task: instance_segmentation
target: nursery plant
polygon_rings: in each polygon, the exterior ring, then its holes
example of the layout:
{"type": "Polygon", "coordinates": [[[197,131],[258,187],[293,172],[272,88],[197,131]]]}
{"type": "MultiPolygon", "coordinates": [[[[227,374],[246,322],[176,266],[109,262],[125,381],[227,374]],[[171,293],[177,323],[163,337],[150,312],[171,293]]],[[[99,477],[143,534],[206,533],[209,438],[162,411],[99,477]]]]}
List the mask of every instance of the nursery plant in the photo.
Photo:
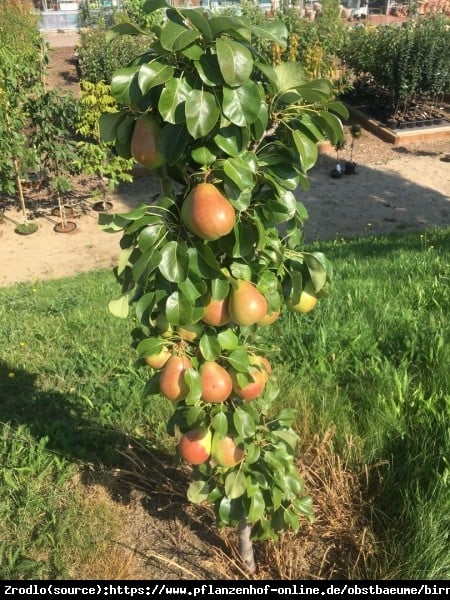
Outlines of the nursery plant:
{"type": "Polygon", "coordinates": [[[64,93],[57,89],[47,91],[41,90],[40,94],[35,95],[28,103],[27,111],[30,116],[30,122],[33,132],[30,142],[39,158],[41,172],[49,184],[50,189],[56,196],[58,207],[58,211],[61,221],[55,228],[56,231],[63,232],[75,229],[75,224],[68,224],[66,217],[66,208],[63,196],[72,189],[71,176],[75,171],[75,166],[77,159],[77,150],[74,135],[79,118],[80,111],[78,102],[72,93],[64,93]]]}
{"type": "Polygon", "coordinates": [[[116,102],[110,93],[110,86],[104,82],[94,83],[83,80],[81,84],[81,91],[79,121],[77,127],[77,133],[83,137],[77,144],[78,157],[76,161],[77,168],[83,173],[96,176],[99,183],[99,188],[94,198],[94,209],[106,211],[109,207],[107,197],[108,189],[113,190],[122,181],[133,181],[130,172],[133,162],[129,157],[119,156],[115,151],[111,142],[101,138],[99,120],[102,114],[111,113],[115,114],[117,110],[116,102]]]}
{"type": "Polygon", "coordinates": [[[38,168],[39,162],[38,157],[34,149],[28,142],[26,127],[28,123],[28,117],[25,107],[26,99],[33,89],[28,79],[34,77],[34,69],[30,67],[17,68],[15,56],[10,54],[6,48],[0,48],[0,151],[2,158],[0,166],[0,191],[11,196],[17,195],[22,213],[22,223],[17,225],[16,232],[21,233],[32,233],[37,230],[37,226],[29,221],[22,182],[28,171],[34,171],[38,168]]]}
{"type": "Polygon", "coordinates": [[[122,231],[121,252],[116,272],[123,293],[109,304],[111,312],[125,319],[131,312],[135,325],[132,336],[138,359],[151,367],[145,393],[163,395],[175,406],[167,428],[177,439],[180,458],[192,465],[192,481],[186,493],[192,502],[213,504],[218,526],[238,526],[241,554],[250,571],[255,569],[252,540],[277,540],[281,530],[298,530],[302,518],[313,519],[312,501],[294,462],[299,439],[295,426],[295,411],[287,407],[273,415],[271,406],[279,391],[268,358],[273,346],[262,342],[257,331],[270,326],[286,308],[302,313],[310,310],[327,294],[333,270],[323,253],[302,251],[302,228],[308,213],[294,195],[297,186],[308,188],[307,172],[318,159],[317,143],[326,137],[335,144],[344,139],[341,119],[349,115],[342,104],[334,100],[331,83],[326,79],[310,80],[300,64],[288,61],[273,65],[257,50],[262,40],[287,44],[288,31],[282,22],[274,20],[258,26],[243,16],[205,15],[203,10],[174,8],[155,0],[144,4],[146,12],[166,8],[166,22],[145,32],[130,23],[113,26],[109,35],[111,40],[120,35],[147,35],[148,42],[130,66],[118,70],[112,77],[111,93],[120,109],[100,116],[101,139],[112,144],[118,155],[145,164],[160,182],[160,195],[129,213],[100,216],[100,223],[106,231],[122,231]]]}

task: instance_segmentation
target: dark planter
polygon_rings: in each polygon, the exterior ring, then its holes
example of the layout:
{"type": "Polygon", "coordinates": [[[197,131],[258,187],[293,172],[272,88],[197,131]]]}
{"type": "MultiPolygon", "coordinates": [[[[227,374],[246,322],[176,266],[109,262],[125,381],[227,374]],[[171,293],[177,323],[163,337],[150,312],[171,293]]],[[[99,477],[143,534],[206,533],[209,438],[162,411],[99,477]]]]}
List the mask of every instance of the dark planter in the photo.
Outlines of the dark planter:
{"type": "Polygon", "coordinates": [[[98,201],[100,202],[96,202],[93,206],[93,210],[97,212],[107,212],[111,210],[113,206],[112,202],[108,201],[104,202],[102,201],[98,201]]]}
{"type": "Polygon", "coordinates": [[[387,126],[391,129],[397,129],[399,125],[399,123],[397,120],[392,118],[387,120],[387,126]]]}
{"type": "Polygon", "coordinates": [[[344,172],[346,175],[350,175],[355,174],[356,170],[356,163],[352,161],[346,161],[344,168],[344,172]]]}
{"type": "Polygon", "coordinates": [[[64,226],[63,223],[57,223],[54,227],[54,231],[58,233],[71,233],[75,231],[77,226],[76,223],[69,221],[68,220],[64,226]]]}

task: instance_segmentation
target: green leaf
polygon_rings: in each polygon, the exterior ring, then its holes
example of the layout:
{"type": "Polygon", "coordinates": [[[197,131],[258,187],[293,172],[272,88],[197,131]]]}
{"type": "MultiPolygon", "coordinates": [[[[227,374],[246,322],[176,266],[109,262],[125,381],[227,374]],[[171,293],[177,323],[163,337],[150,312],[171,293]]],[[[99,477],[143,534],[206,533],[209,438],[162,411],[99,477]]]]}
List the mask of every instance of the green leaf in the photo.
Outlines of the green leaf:
{"type": "MultiPolygon", "coordinates": [[[[189,389],[189,392],[185,399],[187,403],[193,402],[197,402],[201,397],[202,392],[199,372],[195,369],[191,368],[185,371],[184,376],[184,380],[187,385],[189,389]]],[[[200,413],[197,409],[201,410],[200,407],[195,407],[195,410],[190,409],[191,413],[187,413],[187,419],[189,416],[189,421],[188,425],[191,426],[198,422],[200,413]],[[194,418],[194,413],[195,415],[195,421],[194,418]]]]}
{"type": "Polygon", "coordinates": [[[213,141],[218,147],[220,149],[228,155],[234,157],[240,153],[242,149],[242,136],[241,129],[235,125],[229,125],[229,126],[221,128],[218,133],[214,136],[213,141]]]}
{"type": "Polygon", "coordinates": [[[211,426],[214,431],[218,433],[221,437],[225,437],[228,432],[228,420],[224,412],[219,412],[212,418],[211,422],[211,426]]]}
{"type": "Polygon", "coordinates": [[[220,357],[221,353],[221,348],[216,336],[204,334],[200,339],[199,346],[200,351],[202,355],[206,361],[215,361],[220,357]]]}
{"type": "Polygon", "coordinates": [[[278,43],[285,48],[287,47],[288,39],[288,31],[286,25],[281,21],[268,21],[261,25],[252,25],[252,31],[253,35],[261,39],[267,40],[278,43]]]}
{"type": "Polygon", "coordinates": [[[135,282],[137,282],[143,277],[147,278],[159,265],[160,259],[160,253],[156,251],[151,247],[143,253],[134,263],[132,269],[132,275],[135,282]]]}
{"type": "MultiPolygon", "coordinates": [[[[255,463],[259,460],[261,452],[261,448],[259,444],[251,444],[247,447],[246,452],[246,454],[245,461],[247,465],[250,465],[255,463]]],[[[248,495],[250,495],[249,492],[248,495]]]]}
{"type": "Polygon", "coordinates": [[[277,416],[277,419],[280,424],[284,426],[290,426],[297,416],[297,412],[295,409],[289,408],[283,408],[277,416]]]}
{"type": "Polygon", "coordinates": [[[163,28],[159,40],[162,47],[166,50],[173,52],[177,52],[185,48],[198,38],[200,37],[200,33],[196,31],[188,29],[184,26],[174,22],[168,22],[163,28]]]}
{"type": "Polygon", "coordinates": [[[136,349],[139,357],[143,357],[153,355],[160,353],[164,346],[164,341],[159,338],[155,337],[147,338],[140,341],[136,349]]]}
{"type": "Polygon", "coordinates": [[[241,127],[249,126],[257,120],[260,109],[260,97],[258,85],[254,81],[249,81],[244,84],[236,88],[224,87],[223,92],[222,109],[225,116],[233,123],[241,127]]]}
{"type": "Polygon", "coordinates": [[[120,296],[119,298],[111,300],[108,305],[109,311],[115,316],[121,318],[127,318],[129,310],[129,306],[130,292],[128,292],[120,296]]]}
{"type": "Polygon", "coordinates": [[[175,124],[166,123],[163,127],[160,133],[159,144],[160,149],[167,162],[172,165],[177,164],[180,160],[185,150],[189,140],[189,135],[185,123],[175,124]]]}
{"type": "Polygon", "coordinates": [[[298,515],[288,508],[287,508],[284,513],[284,520],[285,524],[295,532],[297,532],[300,526],[299,519],[298,515]]]}
{"type": "Polygon", "coordinates": [[[174,124],[179,123],[183,123],[185,118],[185,102],[187,97],[192,90],[186,78],[181,76],[182,77],[175,77],[168,81],[161,93],[158,105],[158,109],[161,115],[166,122],[174,124]]]}
{"type": "Polygon", "coordinates": [[[214,16],[208,21],[214,38],[222,33],[226,33],[235,39],[247,42],[251,42],[251,26],[250,21],[242,18],[231,16],[214,16]]]}
{"type": "Polygon", "coordinates": [[[107,143],[114,142],[116,138],[117,128],[120,123],[126,116],[124,112],[118,112],[114,113],[105,113],[99,116],[99,125],[100,137],[102,141],[107,143]]]}
{"type": "Polygon", "coordinates": [[[238,349],[232,351],[227,358],[227,359],[230,364],[236,371],[241,372],[248,372],[249,364],[248,355],[245,349],[241,347],[236,348],[238,349]]]}
{"type": "Polygon", "coordinates": [[[272,431],[272,435],[282,440],[289,452],[294,456],[298,447],[299,439],[297,435],[294,431],[290,430],[279,429],[272,431]]]}
{"type": "Polygon", "coordinates": [[[198,480],[196,481],[192,481],[188,487],[187,492],[187,497],[189,501],[195,504],[199,504],[208,500],[208,496],[210,492],[210,485],[208,481],[202,480],[198,480]]]}
{"type": "Polygon", "coordinates": [[[253,69],[253,59],[249,50],[242,44],[229,39],[222,39],[220,38],[216,40],[216,51],[220,70],[226,83],[232,87],[241,85],[249,79],[253,69]]]}
{"type": "Polygon", "coordinates": [[[168,298],[166,302],[166,308],[165,310],[167,319],[171,325],[182,325],[189,324],[192,319],[192,304],[190,300],[186,298],[184,294],[180,291],[174,291],[168,298]]]}
{"type": "Polygon", "coordinates": [[[201,79],[204,84],[212,87],[217,86],[223,86],[223,81],[219,67],[217,55],[208,53],[202,53],[198,60],[193,63],[201,79]]]}
{"type": "Polygon", "coordinates": [[[327,110],[337,114],[341,119],[345,121],[349,118],[349,112],[347,108],[342,102],[336,101],[327,104],[327,110]]]}
{"type": "Polygon", "coordinates": [[[203,90],[192,90],[186,99],[185,112],[187,129],[193,138],[197,139],[208,134],[215,126],[220,116],[220,111],[214,95],[203,90]]]}
{"type": "Polygon", "coordinates": [[[141,65],[138,74],[138,81],[139,87],[144,95],[148,93],[150,89],[160,85],[172,79],[174,70],[172,66],[166,65],[157,61],[153,61],[141,65]]]}
{"type": "Polygon", "coordinates": [[[297,91],[301,94],[302,98],[307,102],[311,102],[311,103],[324,101],[331,97],[333,93],[332,85],[330,81],[326,79],[315,79],[315,80],[306,82],[301,85],[297,87],[297,91]]]}
{"type": "Polygon", "coordinates": [[[136,35],[148,37],[154,37],[149,35],[148,31],[141,29],[132,23],[128,22],[124,22],[113,26],[106,32],[106,42],[110,42],[117,37],[123,35],[136,35]]]}
{"type": "MultiPolygon", "coordinates": [[[[303,257],[307,266],[315,291],[318,292],[322,289],[326,282],[328,277],[327,268],[319,258],[313,254],[304,253],[303,257]]],[[[323,254],[321,257],[325,258],[323,254]]]]}
{"type": "Polygon", "coordinates": [[[264,514],[266,508],[263,494],[261,490],[257,489],[250,497],[250,507],[248,513],[247,519],[249,523],[254,523],[260,519],[264,514]]]}
{"type": "Polygon", "coordinates": [[[303,84],[308,80],[308,77],[306,71],[298,62],[288,61],[275,66],[273,70],[276,77],[276,92],[279,93],[294,89],[303,84]]]}
{"type": "Polygon", "coordinates": [[[292,136],[293,140],[298,153],[299,153],[301,166],[305,173],[314,166],[318,158],[318,148],[316,143],[307,136],[301,134],[301,132],[297,130],[292,130],[292,136]]]}
{"type": "Polygon", "coordinates": [[[211,297],[215,300],[222,300],[228,296],[229,292],[230,285],[228,279],[214,278],[211,282],[211,297]]]}
{"type": "Polygon", "coordinates": [[[225,479],[224,488],[226,496],[230,499],[235,499],[241,497],[245,493],[246,489],[246,479],[244,473],[241,471],[232,471],[227,475],[225,479]]]}
{"type": "Polygon", "coordinates": [[[147,13],[151,13],[161,8],[170,8],[171,4],[166,2],[165,0],[146,0],[144,3],[142,8],[143,12],[147,13]]]}
{"type": "Polygon", "coordinates": [[[205,281],[194,273],[190,271],[187,278],[183,281],[179,283],[179,288],[187,298],[193,303],[199,298],[203,296],[207,291],[207,285],[205,281]]]}
{"type": "Polygon", "coordinates": [[[239,344],[239,339],[237,335],[230,329],[225,329],[217,334],[217,339],[219,343],[222,350],[233,351],[237,349],[239,344]]]}
{"type": "Polygon", "coordinates": [[[324,131],[330,142],[334,146],[339,143],[343,143],[345,140],[344,132],[341,120],[335,115],[329,112],[321,111],[320,113],[312,116],[312,118],[321,130],[324,131]]]}
{"type": "Polygon", "coordinates": [[[244,191],[253,188],[255,184],[255,176],[251,165],[246,161],[239,157],[234,158],[230,158],[224,161],[223,165],[223,169],[225,173],[236,185],[240,190],[244,191]]]}
{"type": "Polygon", "coordinates": [[[161,238],[166,228],[160,223],[147,225],[140,233],[137,240],[139,248],[143,253],[150,249],[155,247],[158,242],[161,238]]]}
{"type": "Polygon", "coordinates": [[[179,13],[193,25],[202,35],[206,41],[212,41],[212,34],[210,26],[208,20],[203,17],[201,12],[197,10],[187,9],[178,9],[179,13]]]}
{"type": "Polygon", "coordinates": [[[132,66],[130,67],[120,68],[114,72],[111,82],[111,95],[116,99],[119,104],[129,105],[132,103],[131,96],[131,90],[133,82],[137,80],[137,74],[140,66],[132,66]]]}
{"type": "Polygon", "coordinates": [[[308,496],[305,496],[301,498],[297,498],[293,500],[293,505],[297,513],[307,518],[310,522],[314,522],[314,511],[312,498],[308,496]]]}
{"type": "Polygon", "coordinates": [[[183,281],[187,278],[189,269],[188,249],[186,243],[182,241],[169,241],[160,249],[161,261],[159,269],[161,273],[169,282],[179,283],[183,281]]]}
{"type": "Polygon", "coordinates": [[[217,156],[210,150],[208,146],[202,145],[202,146],[195,148],[191,151],[191,156],[194,161],[195,162],[200,165],[205,166],[212,164],[216,160],[217,156]]]}
{"type": "Polygon", "coordinates": [[[139,299],[135,306],[135,312],[136,318],[139,322],[148,324],[149,320],[149,316],[153,309],[155,305],[156,301],[156,297],[154,292],[149,292],[142,295],[139,299]]]}
{"type": "Polygon", "coordinates": [[[239,436],[245,439],[254,436],[256,431],[256,427],[255,423],[250,414],[249,414],[238,406],[235,410],[233,417],[233,423],[239,436]]]}

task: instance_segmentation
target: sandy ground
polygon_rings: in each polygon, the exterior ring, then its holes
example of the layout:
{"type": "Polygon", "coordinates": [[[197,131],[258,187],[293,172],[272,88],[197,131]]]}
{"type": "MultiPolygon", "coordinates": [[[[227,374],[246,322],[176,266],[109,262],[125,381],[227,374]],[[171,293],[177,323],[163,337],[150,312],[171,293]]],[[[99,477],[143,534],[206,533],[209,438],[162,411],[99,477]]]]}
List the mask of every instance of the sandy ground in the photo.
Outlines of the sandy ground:
{"type": "MultiPolygon", "coordinates": [[[[335,179],[330,176],[335,164],[335,157],[331,154],[321,156],[317,164],[310,172],[311,187],[307,192],[299,190],[296,197],[307,207],[310,217],[305,228],[306,241],[415,230],[419,232],[428,227],[450,225],[450,163],[446,161],[446,149],[450,151],[450,143],[446,142],[441,149],[419,153],[408,151],[403,155],[384,164],[364,165],[358,159],[356,173],[335,179]]],[[[101,267],[113,267],[118,259],[120,234],[105,233],[98,226],[99,213],[92,209],[92,203],[87,197],[74,202],[75,216],[70,218],[78,226],[73,233],[55,233],[54,226],[60,219],[51,214],[50,209],[37,203],[33,208],[37,211],[38,232],[28,236],[17,235],[14,231],[14,221],[19,224],[21,217],[16,205],[9,206],[6,212],[7,219],[0,225],[0,244],[3,252],[0,267],[0,285],[5,286],[20,282],[66,276],[101,267]]],[[[109,196],[114,212],[124,212],[148,200],[156,189],[154,181],[147,177],[140,177],[131,185],[123,186],[109,196]]]]}
{"type": "MultiPolygon", "coordinates": [[[[417,143],[403,147],[393,147],[363,130],[362,136],[355,145],[352,158],[357,164],[356,173],[335,179],[330,176],[337,161],[333,151],[321,155],[316,165],[310,172],[310,190],[298,189],[297,198],[307,206],[310,217],[305,229],[305,241],[324,240],[346,237],[414,230],[420,231],[428,227],[450,225],[450,140],[417,143]]],[[[44,202],[29,202],[28,207],[39,225],[39,231],[27,237],[14,233],[15,223],[21,223],[21,214],[15,199],[2,201],[6,217],[0,225],[0,246],[2,251],[0,263],[0,286],[7,286],[15,283],[73,275],[79,272],[115,265],[119,254],[120,234],[105,233],[98,226],[98,212],[94,211],[86,189],[81,186],[71,202],[75,212],[71,220],[77,224],[74,233],[56,233],[53,228],[60,218],[51,215],[51,207],[44,202]]],[[[134,183],[121,186],[109,199],[113,204],[112,212],[124,212],[148,200],[156,190],[155,182],[146,177],[138,177],[134,183]]],[[[54,49],[72,46],[77,42],[76,34],[54,32],[48,35],[48,41],[54,49]]],[[[350,144],[348,142],[338,158],[342,162],[350,158],[350,144]]],[[[75,69],[67,60],[62,68],[75,69]]]]}

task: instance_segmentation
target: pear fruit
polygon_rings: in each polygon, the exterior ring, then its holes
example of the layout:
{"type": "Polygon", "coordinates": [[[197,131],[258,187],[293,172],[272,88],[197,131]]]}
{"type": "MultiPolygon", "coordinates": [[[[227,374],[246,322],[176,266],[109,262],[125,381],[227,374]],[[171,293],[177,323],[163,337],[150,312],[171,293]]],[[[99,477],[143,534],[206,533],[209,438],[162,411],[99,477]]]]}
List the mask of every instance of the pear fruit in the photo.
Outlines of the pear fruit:
{"type": "Polygon", "coordinates": [[[181,438],[178,445],[178,450],[180,455],[187,463],[195,465],[204,463],[209,457],[211,452],[212,436],[211,431],[205,427],[201,429],[188,431],[181,438]]]}
{"type": "Polygon", "coordinates": [[[220,365],[214,361],[207,361],[201,365],[199,370],[200,376],[200,384],[202,392],[201,397],[202,400],[208,403],[221,403],[226,401],[232,392],[232,379],[228,372],[220,365]]]}
{"type": "Polygon", "coordinates": [[[207,324],[215,327],[219,327],[227,324],[230,320],[230,315],[228,309],[228,297],[221,300],[217,300],[211,299],[209,303],[205,308],[204,313],[202,317],[202,321],[207,324]]]}
{"type": "Polygon", "coordinates": [[[228,307],[231,318],[237,324],[241,326],[248,326],[256,324],[264,318],[268,311],[268,302],[252,283],[244,280],[236,280],[229,295],[229,303],[228,307]]]}
{"type": "Polygon", "coordinates": [[[181,209],[181,220],[185,227],[192,233],[204,240],[209,241],[217,240],[231,232],[234,226],[236,217],[234,208],[230,203],[213,184],[207,183],[201,183],[194,187],[189,193],[184,200],[181,209]]]}
{"type": "Polygon", "coordinates": [[[179,401],[185,398],[189,392],[189,388],[184,379],[185,371],[193,366],[189,358],[185,356],[172,356],[167,362],[162,370],[159,383],[161,393],[168,399],[175,402],[179,401]]]}
{"type": "Polygon", "coordinates": [[[309,312],[314,309],[318,302],[318,298],[313,287],[312,283],[308,281],[301,293],[299,301],[294,305],[290,299],[287,303],[288,308],[296,312],[301,313],[305,313],[309,312]]]}
{"type": "Polygon", "coordinates": [[[160,127],[156,119],[149,114],[145,113],[140,116],[136,121],[131,139],[130,146],[131,154],[136,161],[151,170],[153,170],[163,165],[165,161],[163,156],[159,150],[158,145],[159,141],[160,127]]]}

